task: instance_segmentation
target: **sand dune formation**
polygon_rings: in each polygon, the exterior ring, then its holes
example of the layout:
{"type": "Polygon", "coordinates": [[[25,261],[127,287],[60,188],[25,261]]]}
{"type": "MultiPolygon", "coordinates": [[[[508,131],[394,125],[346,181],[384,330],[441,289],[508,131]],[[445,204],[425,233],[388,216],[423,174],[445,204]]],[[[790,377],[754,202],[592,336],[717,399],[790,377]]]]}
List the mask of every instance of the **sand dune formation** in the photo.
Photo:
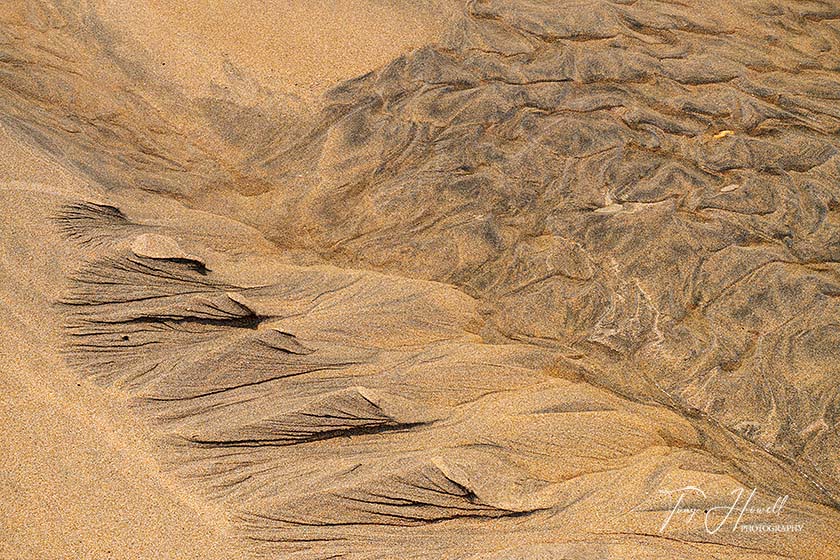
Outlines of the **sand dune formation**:
{"type": "Polygon", "coordinates": [[[530,0],[242,2],[8,0],[0,5],[0,260],[3,456],[0,558],[589,559],[840,559],[840,2],[812,0],[530,0]]]}

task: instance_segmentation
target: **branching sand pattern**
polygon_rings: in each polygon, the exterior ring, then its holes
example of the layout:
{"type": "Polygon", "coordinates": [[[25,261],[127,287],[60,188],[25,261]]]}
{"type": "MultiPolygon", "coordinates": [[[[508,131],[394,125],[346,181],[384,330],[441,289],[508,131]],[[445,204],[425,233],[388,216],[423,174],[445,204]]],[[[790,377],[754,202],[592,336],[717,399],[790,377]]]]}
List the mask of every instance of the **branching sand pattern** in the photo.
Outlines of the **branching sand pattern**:
{"type": "Polygon", "coordinates": [[[151,71],[120,49],[96,7],[33,2],[27,23],[3,25],[0,47],[0,123],[86,180],[96,194],[46,197],[52,237],[78,256],[63,273],[68,289],[54,304],[67,361],[79,375],[130,395],[138,420],[159,432],[158,459],[188,490],[223,508],[247,552],[271,558],[672,558],[835,558],[840,556],[840,369],[840,81],[840,5],[829,1],[723,2],[471,0],[457,5],[446,36],[306,103],[253,84],[236,68],[227,69],[233,88],[202,98],[155,81],[151,71]],[[661,528],[675,501],[661,489],[701,486],[710,503],[730,503],[733,487],[757,488],[762,504],[789,494],[782,523],[803,525],[798,532],[708,531],[699,518],[661,528]],[[166,216],[151,203],[126,202],[134,193],[169,204],[166,216]]]}

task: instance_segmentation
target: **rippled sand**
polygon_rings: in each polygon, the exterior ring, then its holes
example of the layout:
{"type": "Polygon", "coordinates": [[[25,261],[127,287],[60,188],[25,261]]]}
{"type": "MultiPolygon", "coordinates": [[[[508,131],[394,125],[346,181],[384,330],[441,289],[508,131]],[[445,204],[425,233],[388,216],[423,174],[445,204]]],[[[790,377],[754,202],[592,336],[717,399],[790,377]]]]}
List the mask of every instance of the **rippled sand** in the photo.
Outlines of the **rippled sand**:
{"type": "Polygon", "coordinates": [[[552,559],[837,558],[840,554],[840,389],[840,236],[840,5],[814,1],[694,2],[381,1],[180,3],[167,0],[70,2],[17,0],[0,14],[0,305],[0,417],[4,424],[0,558],[397,558],[552,559]]]}

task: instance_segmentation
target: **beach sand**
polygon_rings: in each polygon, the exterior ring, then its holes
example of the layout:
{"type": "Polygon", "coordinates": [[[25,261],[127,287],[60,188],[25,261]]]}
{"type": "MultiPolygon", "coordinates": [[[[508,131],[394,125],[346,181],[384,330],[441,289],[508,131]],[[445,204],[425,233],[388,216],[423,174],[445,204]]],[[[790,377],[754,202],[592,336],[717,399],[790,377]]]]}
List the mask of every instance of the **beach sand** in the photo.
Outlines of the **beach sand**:
{"type": "Polygon", "coordinates": [[[121,39],[134,50],[138,47],[146,50],[142,57],[159,70],[161,76],[195,92],[206,90],[209,76],[220,76],[226,63],[259,82],[261,86],[312,100],[341,81],[362,75],[407,52],[438,40],[446,30],[452,9],[445,1],[395,2],[378,0],[300,1],[278,0],[218,1],[211,5],[162,0],[129,1],[125,0],[105,0],[96,7],[105,26],[125,34],[121,39]]]}
{"type": "MultiPolygon", "coordinates": [[[[221,512],[182,492],[159,468],[150,449],[150,434],[138,429],[119,394],[108,395],[68,371],[60,354],[55,327],[62,319],[45,311],[58,296],[60,281],[48,278],[25,278],[23,272],[49,269],[43,261],[36,267],[24,255],[23,260],[5,259],[2,267],[3,299],[0,344],[0,421],[4,425],[0,479],[0,558],[28,560],[107,559],[227,559],[240,557],[221,512]]],[[[121,47],[140,53],[161,83],[172,81],[194,96],[206,93],[212,76],[224,80],[226,64],[233,65],[265,87],[310,100],[339,82],[365,73],[410,50],[433,41],[446,29],[446,13],[434,4],[348,0],[338,2],[274,1],[187,3],[160,0],[142,1],[104,0],[91,6],[109,32],[119,37],[121,47]]],[[[5,133],[0,136],[0,180],[50,192],[76,193],[86,181],[5,133]]],[[[40,12],[35,4],[23,1],[4,8],[0,20],[24,26],[40,12]]],[[[39,223],[6,223],[6,231],[29,237],[32,250],[38,251],[39,223]]]]}
{"type": "Polygon", "coordinates": [[[840,8],[822,2],[539,2],[528,0],[259,0],[203,2],[11,0],[0,11],[0,276],[0,560],[294,558],[511,560],[632,558],[833,559],[840,557],[840,399],[836,382],[840,343],[838,68],[840,8]],[[721,514],[741,488],[758,508],[735,520],[721,514]],[[669,523],[679,488],[694,491],[669,523]]]}

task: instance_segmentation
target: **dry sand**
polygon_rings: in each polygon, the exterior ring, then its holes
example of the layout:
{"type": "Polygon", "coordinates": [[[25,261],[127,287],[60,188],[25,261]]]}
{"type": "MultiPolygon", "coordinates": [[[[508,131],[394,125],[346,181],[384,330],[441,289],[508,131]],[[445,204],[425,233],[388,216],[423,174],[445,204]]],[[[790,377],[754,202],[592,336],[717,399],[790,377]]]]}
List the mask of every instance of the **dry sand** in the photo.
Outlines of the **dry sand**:
{"type": "MultiPolygon", "coordinates": [[[[38,293],[39,279],[26,278],[26,270],[39,269],[29,262],[6,259],[0,273],[3,301],[0,346],[0,420],[4,427],[0,479],[0,559],[226,559],[239,557],[221,513],[180,491],[152,459],[147,434],[129,421],[124,399],[93,389],[64,366],[57,338],[43,333],[61,319],[44,311],[58,295],[58,283],[43,280],[47,293],[38,293]]],[[[311,99],[343,80],[368,72],[397,56],[436,39],[446,27],[446,8],[429,4],[350,0],[338,2],[285,1],[219,2],[212,5],[153,0],[146,2],[107,0],[92,7],[127,49],[144,49],[143,56],[162,81],[172,80],[195,94],[207,89],[208,77],[223,76],[226,61],[241,68],[265,87],[311,99]]],[[[0,177],[8,188],[21,187],[51,193],[76,193],[85,183],[54,159],[7,135],[4,128],[0,141],[0,177]]],[[[24,25],[38,17],[38,5],[23,0],[1,15],[0,20],[24,25]]],[[[37,251],[40,223],[4,227],[28,236],[37,251]]]]}
{"type": "Polygon", "coordinates": [[[404,53],[439,39],[446,29],[451,9],[444,1],[392,2],[376,0],[299,1],[279,0],[218,1],[211,5],[163,0],[108,0],[97,4],[97,11],[105,25],[125,35],[120,38],[132,52],[144,48],[143,59],[159,72],[161,77],[197,91],[206,90],[209,76],[217,76],[223,81],[221,72],[226,62],[266,87],[308,98],[314,98],[340,82],[363,74],[383,65],[404,53]]]}
{"type": "MultiPolygon", "coordinates": [[[[220,513],[187,496],[166,478],[151,457],[149,434],[130,421],[124,398],[92,387],[68,369],[61,355],[57,331],[60,321],[48,303],[60,295],[62,280],[52,275],[65,259],[60,248],[43,244],[39,214],[9,213],[3,215],[3,265],[0,274],[4,290],[0,305],[0,384],[0,419],[4,428],[0,490],[4,499],[0,514],[0,558],[18,559],[123,558],[229,558],[235,554],[220,513]]],[[[83,183],[50,157],[40,156],[1,130],[0,139],[3,155],[3,201],[10,208],[83,188],[83,183]]]]}
{"type": "Polygon", "coordinates": [[[0,13],[0,386],[0,460],[0,559],[184,558],[647,559],[832,559],[840,557],[840,395],[837,388],[840,336],[838,69],[840,7],[820,2],[674,2],[390,1],[370,0],[183,3],[168,0],[68,2],[13,0],[0,13]],[[759,507],[787,496],[783,513],[747,513],[745,522],[801,526],[797,531],[742,531],[719,514],[738,488],[755,489],[759,507]],[[675,499],[663,489],[701,487],[686,504],[697,511],[662,528],[675,499]]]}

